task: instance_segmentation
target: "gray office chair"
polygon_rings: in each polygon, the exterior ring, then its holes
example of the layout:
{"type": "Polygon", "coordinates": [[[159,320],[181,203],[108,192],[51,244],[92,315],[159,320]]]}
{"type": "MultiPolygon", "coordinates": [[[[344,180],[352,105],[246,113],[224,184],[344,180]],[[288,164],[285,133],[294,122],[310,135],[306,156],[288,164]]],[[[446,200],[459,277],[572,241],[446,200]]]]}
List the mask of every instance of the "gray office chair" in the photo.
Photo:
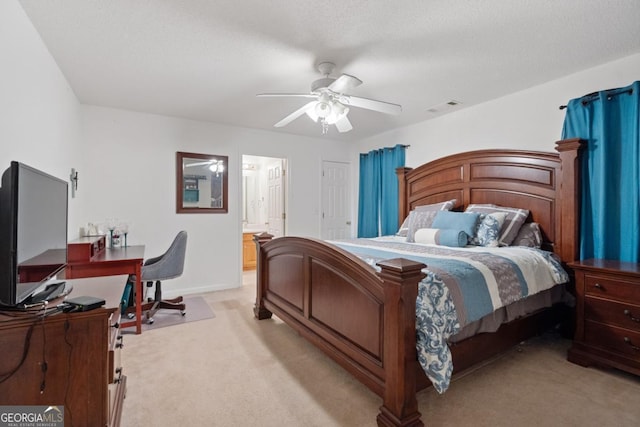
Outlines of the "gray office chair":
{"type": "MultiPolygon", "coordinates": [[[[162,299],[161,281],[175,278],[180,276],[183,272],[186,251],[187,235],[187,231],[180,231],[177,235],[169,248],[163,255],[145,260],[141,270],[141,281],[148,287],[152,287],[155,281],[155,292],[154,299],[142,305],[141,309],[150,325],[154,322],[153,315],[160,309],[168,309],[179,310],[184,317],[186,308],[182,296],[166,300],[162,299]]],[[[133,308],[129,308],[126,312],[131,312],[133,308]]]]}

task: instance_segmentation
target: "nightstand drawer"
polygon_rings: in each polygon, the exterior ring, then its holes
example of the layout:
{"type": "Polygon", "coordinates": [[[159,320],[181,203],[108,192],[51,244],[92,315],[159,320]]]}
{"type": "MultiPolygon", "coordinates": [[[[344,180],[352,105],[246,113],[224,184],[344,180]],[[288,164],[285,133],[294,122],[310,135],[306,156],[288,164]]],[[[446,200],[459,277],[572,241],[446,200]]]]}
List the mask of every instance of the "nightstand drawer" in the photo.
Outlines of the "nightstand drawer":
{"type": "Polygon", "coordinates": [[[584,307],[585,319],[613,325],[632,330],[640,333],[640,306],[632,305],[598,298],[586,297],[584,307]]]}
{"type": "Polygon", "coordinates": [[[640,376],[640,263],[601,259],[587,259],[568,263],[575,273],[576,305],[576,326],[573,344],[568,353],[568,360],[583,366],[599,365],[621,369],[640,376]]]}
{"type": "Polygon", "coordinates": [[[590,321],[585,322],[585,342],[589,345],[606,349],[640,361],[640,333],[621,328],[590,321]]]}
{"type": "Polygon", "coordinates": [[[640,284],[629,281],[621,280],[617,278],[586,274],[585,277],[585,288],[584,286],[585,295],[614,299],[621,301],[640,305],[640,284]]]}

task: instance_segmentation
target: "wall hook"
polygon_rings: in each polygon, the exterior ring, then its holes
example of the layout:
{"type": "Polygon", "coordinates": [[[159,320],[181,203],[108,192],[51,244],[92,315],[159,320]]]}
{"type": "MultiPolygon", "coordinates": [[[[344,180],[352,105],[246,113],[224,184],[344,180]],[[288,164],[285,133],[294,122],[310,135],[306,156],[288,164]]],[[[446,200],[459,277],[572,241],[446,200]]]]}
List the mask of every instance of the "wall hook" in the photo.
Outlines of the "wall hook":
{"type": "Polygon", "coordinates": [[[71,192],[72,198],[75,197],[75,194],[77,190],[78,184],[78,173],[74,167],[73,169],[72,167],[70,176],[71,186],[71,192]]]}

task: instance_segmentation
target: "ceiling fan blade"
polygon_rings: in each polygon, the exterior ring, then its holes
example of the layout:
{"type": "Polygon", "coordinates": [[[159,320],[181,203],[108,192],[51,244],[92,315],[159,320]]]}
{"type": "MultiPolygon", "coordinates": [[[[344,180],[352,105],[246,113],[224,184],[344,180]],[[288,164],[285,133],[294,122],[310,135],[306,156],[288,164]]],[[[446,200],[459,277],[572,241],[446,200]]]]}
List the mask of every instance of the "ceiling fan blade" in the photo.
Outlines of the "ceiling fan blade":
{"type": "Polygon", "coordinates": [[[306,111],[314,107],[317,101],[311,101],[292,113],[287,116],[283,119],[275,124],[274,127],[282,127],[288,124],[300,116],[306,113],[306,111]]]}
{"type": "Polygon", "coordinates": [[[402,108],[400,105],[391,103],[353,96],[343,95],[341,101],[348,105],[394,115],[401,114],[402,108]]]}
{"type": "Polygon", "coordinates": [[[318,96],[313,94],[289,93],[261,93],[263,94],[258,94],[255,96],[260,97],[298,97],[311,98],[315,98],[318,96]]]}
{"type": "Polygon", "coordinates": [[[336,121],[335,125],[337,129],[340,133],[347,132],[353,129],[352,125],[346,115],[343,116],[343,117],[336,121]]]}
{"type": "Polygon", "coordinates": [[[328,87],[331,91],[342,94],[362,84],[361,80],[353,76],[347,74],[343,74],[333,82],[328,87]]]}

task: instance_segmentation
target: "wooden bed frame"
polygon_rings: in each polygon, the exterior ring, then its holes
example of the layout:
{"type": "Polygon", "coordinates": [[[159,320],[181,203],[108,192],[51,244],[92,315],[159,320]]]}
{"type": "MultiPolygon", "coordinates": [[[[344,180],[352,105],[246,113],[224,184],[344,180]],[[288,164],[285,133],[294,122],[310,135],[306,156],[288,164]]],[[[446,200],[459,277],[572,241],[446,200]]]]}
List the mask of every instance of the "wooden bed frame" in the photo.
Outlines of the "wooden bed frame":
{"type": "MultiPolygon", "coordinates": [[[[382,268],[379,273],[354,255],[316,239],[288,237],[274,239],[266,233],[254,236],[257,247],[257,295],[254,313],[257,319],[268,319],[274,313],[384,399],[376,420],[379,426],[424,426],[417,405],[416,392],[430,385],[417,360],[415,318],[417,283],[424,277],[423,264],[403,259],[386,260],[377,264],[382,268]]],[[[515,150],[484,150],[457,154],[433,161],[415,169],[401,168],[397,170],[400,185],[399,216],[401,222],[413,207],[456,198],[459,210],[472,203],[492,203],[503,206],[524,207],[531,211],[529,220],[540,223],[546,248],[556,252],[565,263],[576,259],[579,204],[578,184],[580,139],[557,141],[556,153],[515,150]]],[[[560,320],[558,307],[538,312],[505,324],[496,333],[484,333],[466,339],[451,346],[456,373],[549,328],[560,320]]]]}

